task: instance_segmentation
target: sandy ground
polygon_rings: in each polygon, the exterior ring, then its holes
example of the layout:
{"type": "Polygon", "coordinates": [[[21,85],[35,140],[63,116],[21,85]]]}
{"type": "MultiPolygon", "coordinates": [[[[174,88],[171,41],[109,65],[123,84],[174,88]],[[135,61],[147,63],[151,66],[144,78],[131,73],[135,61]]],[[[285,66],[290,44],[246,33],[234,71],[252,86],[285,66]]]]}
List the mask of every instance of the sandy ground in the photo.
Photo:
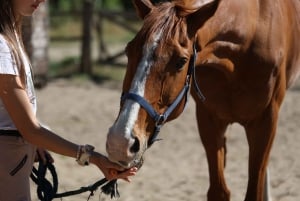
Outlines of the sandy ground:
{"type": "MultiPolygon", "coordinates": [[[[203,148],[198,135],[194,112],[194,104],[191,98],[187,109],[179,118],[165,125],[162,130],[160,135],[164,140],[156,143],[146,153],[144,165],[130,184],[123,181],[119,181],[119,190],[121,194],[120,201],[205,201],[208,187],[208,179],[207,164],[203,148]]],[[[67,80],[56,80],[43,89],[37,91],[39,103],[38,115],[40,120],[62,136],[74,142],[82,144],[88,143],[95,145],[98,151],[105,152],[106,133],[113,122],[119,109],[120,85],[97,85],[89,82],[83,83],[71,82],[67,80]]],[[[269,166],[271,173],[271,182],[273,201],[300,201],[300,134],[298,126],[300,122],[300,83],[288,92],[281,110],[281,116],[269,166]]],[[[228,162],[226,170],[227,183],[232,193],[232,201],[242,201],[246,190],[248,148],[243,129],[237,125],[232,125],[228,130],[228,162]]],[[[59,192],[73,190],[93,183],[104,176],[95,166],[81,167],[74,160],[63,156],[53,155],[55,159],[55,164],[59,179],[59,192]]],[[[82,201],[87,200],[89,192],[76,196],[64,198],[65,201],[82,201]]],[[[105,201],[111,199],[98,191],[90,200],[105,201]]],[[[35,191],[36,186],[32,184],[32,191],[33,201],[37,200],[35,191]]]]}

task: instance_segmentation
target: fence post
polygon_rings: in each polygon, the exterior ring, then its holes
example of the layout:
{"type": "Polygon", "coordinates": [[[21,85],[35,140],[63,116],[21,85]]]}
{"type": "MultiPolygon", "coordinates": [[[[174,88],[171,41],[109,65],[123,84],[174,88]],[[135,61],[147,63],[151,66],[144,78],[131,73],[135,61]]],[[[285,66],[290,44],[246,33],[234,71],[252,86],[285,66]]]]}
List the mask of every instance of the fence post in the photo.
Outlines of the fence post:
{"type": "Polygon", "coordinates": [[[82,22],[82,32],[83,30],[82,38],[81,57],[80,69],[80,73],[85,73],[89,75],[92,75],[92,67],[91,48],[91,30],[93,14],[93,6],[94,0],[83,0],[82,22]]]}

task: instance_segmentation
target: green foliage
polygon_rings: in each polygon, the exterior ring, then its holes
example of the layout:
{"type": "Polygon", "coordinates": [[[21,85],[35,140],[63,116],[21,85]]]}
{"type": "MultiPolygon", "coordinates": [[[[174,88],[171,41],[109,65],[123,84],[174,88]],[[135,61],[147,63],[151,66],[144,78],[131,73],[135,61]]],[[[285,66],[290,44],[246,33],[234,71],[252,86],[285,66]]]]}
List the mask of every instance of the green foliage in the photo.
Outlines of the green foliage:
{"type": "MultiPolygon", "coordinates": [[[[84,0],[51,0],[53,1],[49,1],[50,11],[52,13],[54,13],[58,11],[80,11],[84,0]]],[[[97,9],[103,8],[104,9],[119,10],[124,9],[122,10],[127,10],[133,8],[131,1],[132,0],[94,0],[94,8],[97,9]]]]}
{"type": "MultiPolygon", "coordinates": [[[[125,11],[132,10],[134,8],[131,0],[94,0],[94,8],[96,9],[100,9],[100,8],[104,9],[119,10],[127,10],[125,11]]],[[[50,10],[51,12],[64,11],[68,11],[81,10],[82,5],[84,0],[51,0],[50,2],[49,0],[50,10]]],[[[157,3],[165,1],[170,1],[168,0],[151,0],[153,4],[154,3],[157,3]]]]}
{"type": "Polygon", "coordinates": [[[51,12],[64,11],[80,10],[82,3],[83,0],[56,0],[52,1],[49,1],[50,11],[51,12]]]}
{"type": "Polygon", "coordinates": [[[122,4],[119,2],[125,1],[127,0],[103,0],[103,8],[106,9],[113,9],[115,10],[120,9],[122,8],[122,4]]]}

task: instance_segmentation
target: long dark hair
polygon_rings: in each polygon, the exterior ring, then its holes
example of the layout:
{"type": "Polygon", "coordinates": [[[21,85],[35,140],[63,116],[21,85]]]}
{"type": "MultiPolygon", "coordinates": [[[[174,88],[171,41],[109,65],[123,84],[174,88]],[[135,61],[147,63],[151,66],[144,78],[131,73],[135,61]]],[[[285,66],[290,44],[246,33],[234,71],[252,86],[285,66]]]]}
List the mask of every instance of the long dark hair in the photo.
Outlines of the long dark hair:
{"type": "Polygon", "coordinates": [[[24,65],[21,54],[20,45],[24,50],[22,38],[21,36],[22,18],[16,18],[13,11],[13,1],[11,0],[0,0],[0,33],[7,41],[11,50],[19,70],[19,73],[23,84],[26,84],[26,79],[24,65]],[[19,39],[20,43],[19,45],[18,41],[19,39]]]}

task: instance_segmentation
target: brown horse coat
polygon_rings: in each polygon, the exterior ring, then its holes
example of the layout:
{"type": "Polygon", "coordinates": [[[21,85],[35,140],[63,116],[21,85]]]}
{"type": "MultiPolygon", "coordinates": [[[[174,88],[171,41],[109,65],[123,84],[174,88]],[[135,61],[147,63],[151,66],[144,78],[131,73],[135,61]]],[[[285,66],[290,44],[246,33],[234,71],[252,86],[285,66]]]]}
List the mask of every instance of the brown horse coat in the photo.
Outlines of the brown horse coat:
{"type": "Polygon", "coordinates": [[[225,119],[229,122],[237,121],[241,123],[248,121],[260,114],[267,106],[271,100],[276,100],[281,103],[285,91],[294,81],[299,74],[300,58],[300,5],[299,1],[293,0],[246,1],[234,0],[221,1],[215,14],[198,32],[198,43],[200,51],[198,55],[199,77],[198,75],[199,84],[202,88],[204,93],[209,100],[206,103],[206,107],[211,108],[212,112],[217,113],[220,118],[225,119]],[[205,67],[200,70],[201,66],[205,67]]]}
{"type": "MultiPolygon", "coordinates": [[[[223,165],[219,163],[225,160],[225,131],[228,124],[237,122],[244,126],[249,144],[250,153],[249,158],[249,180],[246,201],[261,201],[263,197],[263,189],[265,173],[270,150],[276,130],[279,109],[284,97],[286,89],[292,84],[299,75],[300,67],[300,1],[294,0],[263,0],[259,1],[221,0],[215,13],[197,32],[198,55],[196,80],[206,98],[205,102],[199,101],[195,91],[191,91],[197,103],[197,117],[201,138],[205,147],[209,161],[211,185],[208,195],[209,201],[224,200],[229,200],[229,192],[226,186],[223,174],[223,165]]],[[[197,19],[193,16],[192,21],[197,19]]]]}
{"type": "MultiPolygon", "coordinates": [[[[171,2],[153,5],[150,0],[134,0],[138,15],[144,20],[143,26],[136,36],[127,46],[128,64],[123,86],[123,93],[137,96],[149,105],[160,114],[167,110],[174,101],[185,84],[189,63],[193,57],[193,43],[197,49],[197,58],[193,82],[199,86],[206,99],[204,102],[198,96],[197,87],[192,87],[191,93],[196,103],[196,110],[199,133],[205,149],[209,166],[210,184],[208,192],[208,201],[230,201],[230,195],[224,176],[224,172],[226,149],[226,138],[225,133],[228,125],[235,122],[241,124],[245,129],[249,147],[249,174],[248,187],[245,201],[271,201],[264,190],[265,181],[269,156],[276,130],[279,110],[286,91],[299,75],[300,67],[300,0],[175,0],[171,2]]],[[[107,144],[107,151],[110,159],[126,167],[138,164],[151,138],[151,134],[157,123],[166,123],[156,121],[141,105],[141,103],[131,97],[122,101],[119,115],[108,133],[107,144]]],[[[182,112],[185,97],[166,121],[174,119],[182,112]]]]}

